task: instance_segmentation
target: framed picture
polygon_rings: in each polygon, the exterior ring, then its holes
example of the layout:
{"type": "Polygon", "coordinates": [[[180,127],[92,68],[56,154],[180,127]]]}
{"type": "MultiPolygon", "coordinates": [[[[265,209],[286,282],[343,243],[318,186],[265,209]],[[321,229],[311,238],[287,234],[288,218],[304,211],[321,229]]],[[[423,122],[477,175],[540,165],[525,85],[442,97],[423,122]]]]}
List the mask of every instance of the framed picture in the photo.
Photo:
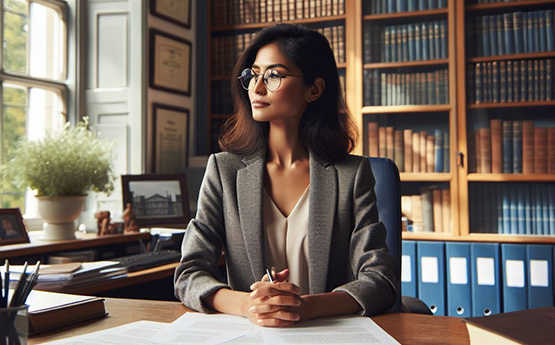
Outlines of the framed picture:
{"type": "Polygon", "coordinates": [[[153,142],[154,146],[153,163],[153,171],[156,173],[172,174],[187,167],[188,155],[189,110],[188,109],[154,103],[153,106],[153,142]]]}
{"type": "Polygon", "coordinates": [[[6,209],[0,209],[0,245],[12,244],[19,243],[29,243],[29,239],[23,220],[20,210],[17,208],[10,208],[6,209]]]}
{"type": "Polygon", "coordinates": [[[150,80],[149,84],[151,88],[159,89],[165,91],[177,93],[190,96],[191,92],[192,47],[192,43],[182,38],[180,38],[154,29],[150,29],[150,80]]]}
{"type": "Polygon", "coordinates": [[[131,204],[138,226],[180,225],[184,225],[189,221],[190,217],[186,180],[184,174],[145,174],[143,175],[122,175],[123,202],[124,210],[128,203],[131,204]]]}
{"type": "Polygon", "coordinates": [[[151,14],[155,16],[159,17],[176,24],[187,28],[191,27],[191,0],[151,0],[151,14]]]}

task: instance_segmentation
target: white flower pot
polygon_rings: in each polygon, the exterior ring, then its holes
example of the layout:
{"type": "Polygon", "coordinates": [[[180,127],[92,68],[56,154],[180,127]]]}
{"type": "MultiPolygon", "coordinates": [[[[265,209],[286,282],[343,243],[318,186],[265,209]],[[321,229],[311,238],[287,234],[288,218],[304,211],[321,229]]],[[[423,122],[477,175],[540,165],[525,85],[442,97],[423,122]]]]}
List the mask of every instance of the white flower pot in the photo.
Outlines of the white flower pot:
{"type": "Polygon", "coordinates": [[[75,239],[75,232],[76,230],[75,221],[80,215],[84,208],[86,195],[78,196],[61,196],[49,197],[43,196],[37,197],[38,201],[38,210],[40,215],[45,222],[43,229],[43,239],[48,240],[64,240],[75,239]]]}

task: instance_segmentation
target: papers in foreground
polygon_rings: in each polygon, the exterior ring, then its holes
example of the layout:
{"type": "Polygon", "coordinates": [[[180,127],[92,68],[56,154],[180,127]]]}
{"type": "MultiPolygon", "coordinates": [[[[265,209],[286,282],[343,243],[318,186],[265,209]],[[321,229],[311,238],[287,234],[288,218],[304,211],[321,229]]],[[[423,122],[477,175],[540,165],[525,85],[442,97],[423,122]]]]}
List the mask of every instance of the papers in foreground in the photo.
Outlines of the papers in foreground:
{"type": "Polygon", "coordinates": [[[187,313],[170,324],[145,321],[141,321],[98,332],[48,343],[52,345],[91,344],[102,343],[106,345],[116,344],[121,345],[153,344],[206,345],[224,344],[228,345],[265,344],[271,345],[282,344],[301,344],[305,345],[336,344],[346,343],[351,345],[374,344],[400,344],[369,318],[353,316],[318,319],[302,323],[297,326],[284,328],[272,328],[255,326],[246,319],[241,317],[220,314],[210,315],[195,313],[187,313]]]}

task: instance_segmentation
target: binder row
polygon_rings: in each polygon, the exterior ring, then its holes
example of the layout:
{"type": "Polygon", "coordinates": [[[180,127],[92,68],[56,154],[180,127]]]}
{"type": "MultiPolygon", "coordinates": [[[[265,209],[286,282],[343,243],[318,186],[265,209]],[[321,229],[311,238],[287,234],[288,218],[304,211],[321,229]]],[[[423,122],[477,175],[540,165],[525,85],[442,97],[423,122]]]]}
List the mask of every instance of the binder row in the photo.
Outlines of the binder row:
{"type": "Polygon", "coordinates": [[[365,22],[363,35],[364,51],[364,59],[365,63],[375,62],[379,61],[384,62],[390,62],[413,61],[448,58],[447,48],[448,46],[447,36],[447,21],[437,21],[378,27],[369,22],[365,22]]]}
{"type": "Polygon", "coordinates": [[[555,59],[540,59],[538,60],[529,60],[497,61],[481,63],[469,64],[467,69],[468,79],[467,87],[468,100],[469,104],[490,103],[518,102],[533,101],[549,101],[555,99],[554,84],[555,77],[554,63],[555,59]]]}
{"type": "Polygon", "coordinates": [[[395,130],[393,126],[382,127],[376,122],[368,122],[368,154],[372,157],[382,157],[389,158],[394,161],[400,172],[426,173],[427,172],[449,172],[449,138],[448,133],[438,129],[434,130],[428,135],[427,131],[414,131],[411,129],[395,130]]]}
{"type": "Polygon", "coordinates": [[[555,185],[541,184],[537,185],[529,184],[479,184],[470,184],[470,198],[469,202],[470,222],[470,228],[473,233],[492,233],[508,235],[534,235],[555,236],[555,185]]]}
{"type": "Polygon", "coordinates": [[[329,16],[343,15],[345,12],[344,0],[212,0],[212,26],[242,25],[246,24],[287,21],[310,18],[319,18],[329,16]]]}
{"type": "Polygon", "coordinates": [[[433,186],[421,188],[421,194],[411,195],[401,195],[402,221],[403,231],[414,232],[424,232],[451,233],[452,226],[451,219],[450,189],[443,189],[433,186]]]}
{"type": "Polygon", "coordinates": [[[526,12],[519,11],[497,15],[478,16],[471,19],[472,23],[470,33],[471,37],[467,37],[466,41],[474,44],[473,48],[476,56],[485,56],[555,51],[555,26],[554,19],[555,9],[526,12]]]}
{"type": "Polygon", "coordinates": [[[544,127],[536,126],[534,121],[515,121],[496,119],[491,119],[489,128],[479,128],[474,131],[474,136],[469,138],[469,171],[478,173],[555,174],[555,127],[544,127]]]}
{"type": "Polygon", "coordinates": [[[447,0],[367,0],[363,2],[364,9],[364,13],[368,14],[377,14],[390,13],[425,10],[431,9],[447,8],[447,0]]]}
{"type": "Polygon", "coordinates": [[[435,315],[466,317],[487,316],[500,313],[550,306],[554,305],[554,286],[553,282],[554,268],[554,249],[552,245],[450,242],[402,241],[402,265],[401,278],[403,295],[417,297],[427,304],[435,315]]]}
{"type": "Polygon", "coordinates": [[[448,72],[446,68],[431,72],[386,72],[376,69],[371,70],[364,70],[363,74],[364,82],[364,104],[376,106],[380,105],[387,106],[401,105],[446,104],[449,102],[448,95],[448,72]]]}

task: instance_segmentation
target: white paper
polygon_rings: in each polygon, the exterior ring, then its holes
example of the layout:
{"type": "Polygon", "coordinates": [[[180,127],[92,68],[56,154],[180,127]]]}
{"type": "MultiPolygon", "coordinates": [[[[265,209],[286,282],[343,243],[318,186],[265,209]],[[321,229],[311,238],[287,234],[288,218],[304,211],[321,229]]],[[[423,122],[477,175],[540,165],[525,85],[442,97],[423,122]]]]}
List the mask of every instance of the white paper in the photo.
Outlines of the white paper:
{"type": "Polygon", "coordinates": [[[438,257],[421,257],[421,275],[423,283],[439,283],[438,257]]]}
{"type": "Polygon", "coordinates": [[[461,284],[465,285],[468,284],[467,260],[467,259],[463,257],[449,257],[449,266],[450,280],[451,284],[461,284]]]}
{"type": "Polygon", "coordinates": [[[339,317],[318,319],[305,322],[292,327],[278,328],[263,327],[261,330],[266,345],[278,345],[296,344],[311,345],[334,344],[348,344],[352,345],[375,344],[400,344],[382,329],[373,321],[369,317],[355,316],[349,316],[347,317],[339,317]]]}
{"type": "Polygon", "coordinates": [[[494,260],[493,258],[477,257],[477,277],[478,285],[487,285],[491,286],[495,285],[495,279],[494,260]]]}
{"type": "Polygon", "coordinates": [[[548,279],[549,275],[548,270],[548,261],[544,260],[530,260],[530,285],[533,286],[544,287],[548,287],[548,279]]]}
{"type": "Polygon", "coordinates": [[[251,323],[248,319],[236,316],[221,314],[210,315],[198,313],[186,313],[175,321],[168,325],[154,337],[153,343],[158,344],[178,344],[182,345],[189,344],[215,345],[225,343],[244,336],[249,333],[255,333],[258,327],[251,323]]]}
{"type": "Polygon", "coordinates": [[[521,260],[506,260],[505,262],[506,272],[505,270],[506,276],[506,283],[507,287],[512,287],[523,288],[525,285],[524,266],[524,262],[521,260]]]}
{"type": "Polygon", "coordinates": [[[147,321],[140,321],[96,332],[46,343],[44,344],[55,345],[95,345],[99,344],[106,345],[131,345],[150,344],[150,340],[156,335],[156,333],[168,325],[167,323],[147,321]]]}
{"type": "Polygon", "coordinates": [[[402,264],[401,273],[401,281],[404,282],[412,282],[411,267],[411,257],[407,255],[402,255],[402,259],[401,266],[402,264]]]}

